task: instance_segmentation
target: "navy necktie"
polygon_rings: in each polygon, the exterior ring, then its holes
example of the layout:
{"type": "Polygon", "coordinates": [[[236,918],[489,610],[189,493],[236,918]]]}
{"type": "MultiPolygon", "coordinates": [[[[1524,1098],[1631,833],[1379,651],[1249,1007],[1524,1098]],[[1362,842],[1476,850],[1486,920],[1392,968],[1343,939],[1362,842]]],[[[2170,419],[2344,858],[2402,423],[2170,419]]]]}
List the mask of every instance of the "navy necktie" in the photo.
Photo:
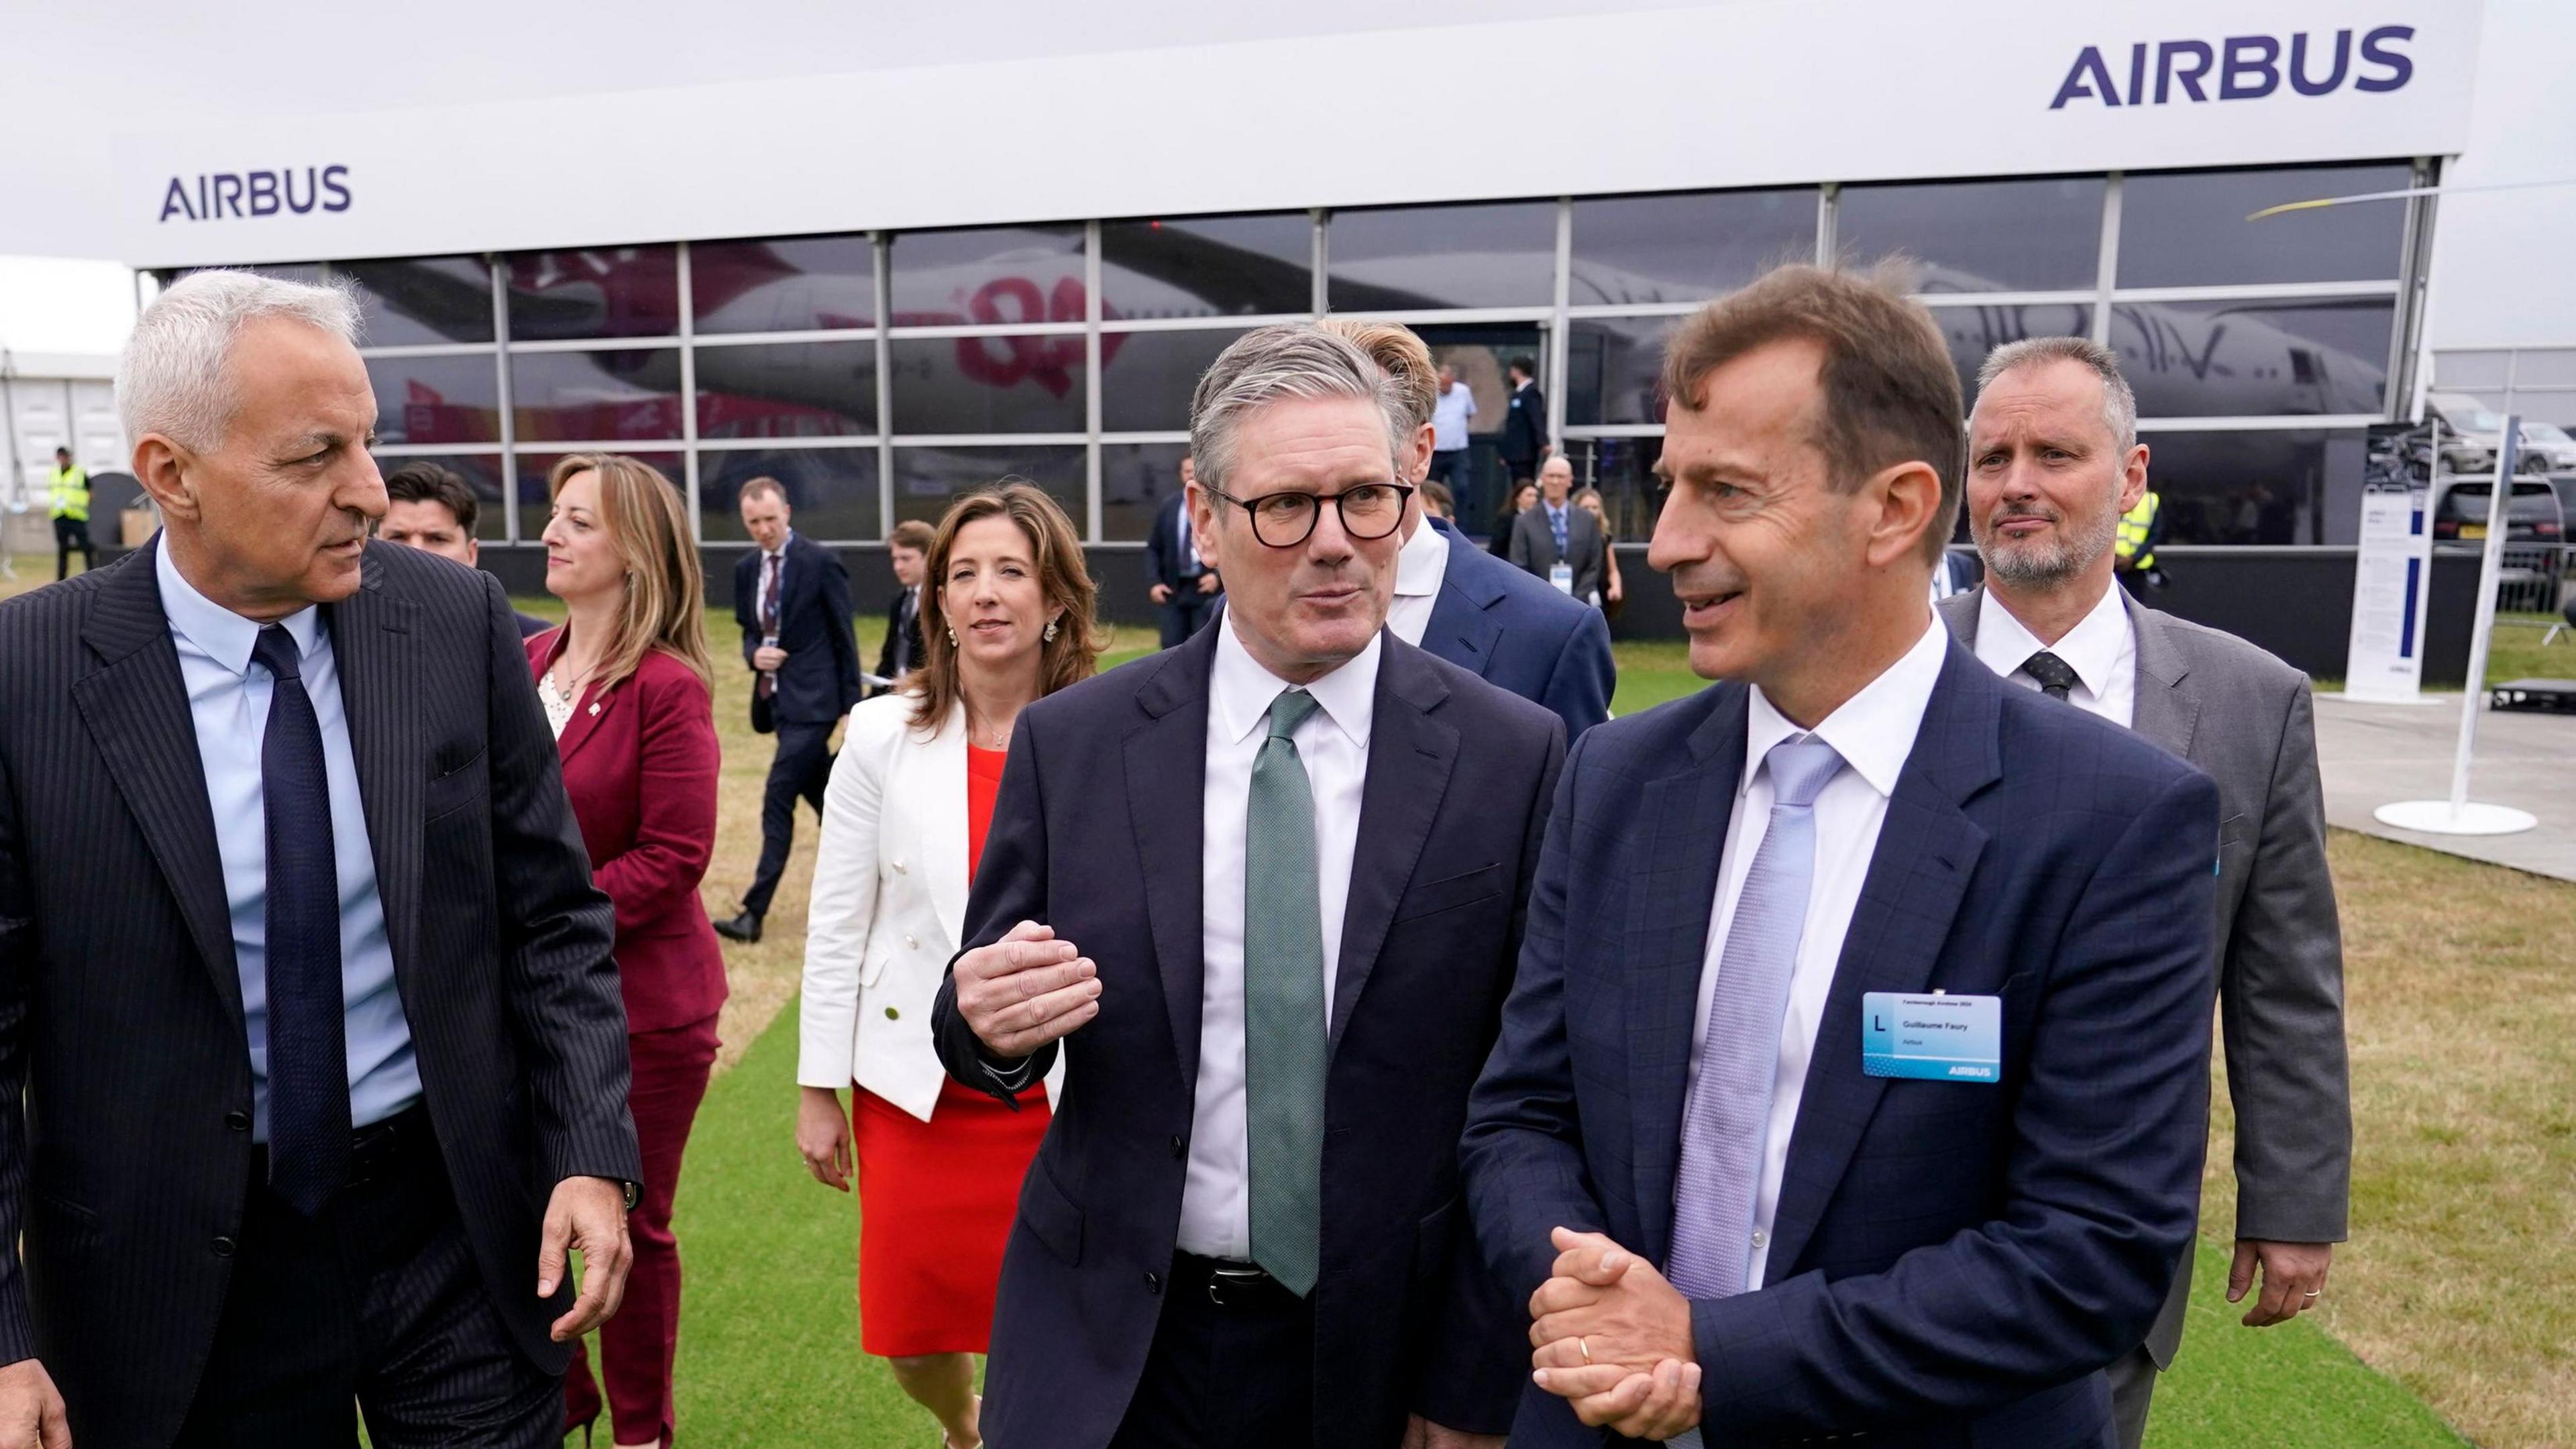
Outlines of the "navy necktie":
{"type": "Polygon", "coordinates": [[[2053,699],[2070,700],[2072,688],[2081,681],[2075,670],[2052,652],[2043,650],[2035,653],[2020,666],[2021,670],[2039,682],[2044,694],[2053,699]]]}
{"type": "Polygon", "coordinates": [[[328,782],[317,716],[301,679],[298,649],[285,628],[271,624],[258,631],[252,660],[269,671],[275,681],[261,752],[267,852],[266,929],[266,1060],[269,1089],[269,1183],[279,1197],[307,1217],[317,1214],[347,1175],[352,1129],[348,1089],[338,890],[328,782]]]}

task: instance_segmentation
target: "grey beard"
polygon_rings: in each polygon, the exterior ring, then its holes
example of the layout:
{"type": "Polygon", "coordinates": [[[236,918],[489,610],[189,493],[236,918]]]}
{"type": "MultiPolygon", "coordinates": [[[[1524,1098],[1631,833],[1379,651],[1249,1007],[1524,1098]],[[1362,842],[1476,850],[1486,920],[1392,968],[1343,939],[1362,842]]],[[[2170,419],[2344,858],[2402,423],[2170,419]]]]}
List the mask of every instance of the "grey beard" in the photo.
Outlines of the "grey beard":
{"type": "Polygon", "coordinates": [[[2015,544],[1990,537],[1977,540],[1988,572],[2010,584],[2039,586],[2054,585],[2087,571],[2109,551],[2116,536],[2118,517],[2106,515],[2103,525],[2090,536],[2070,537],[2053,547],[2015,544]]]}

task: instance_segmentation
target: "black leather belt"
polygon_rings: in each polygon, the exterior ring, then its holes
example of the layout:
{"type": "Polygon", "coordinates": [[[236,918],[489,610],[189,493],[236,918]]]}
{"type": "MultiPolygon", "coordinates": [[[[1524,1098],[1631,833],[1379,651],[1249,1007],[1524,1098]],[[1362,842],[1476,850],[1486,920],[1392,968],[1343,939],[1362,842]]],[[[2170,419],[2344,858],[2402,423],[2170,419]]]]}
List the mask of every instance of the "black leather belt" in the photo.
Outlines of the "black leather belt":
{"type": "MultiPolygon", "coordinates": [[[[349,1173],[344,1186],[361,1186],[388,1176],[422,1150],[436,1151],[434,1132],[425,1103],[418,1103],[393,1116],[357,1129],[352,1133],[349,1173]]],[[[254,1150],[253,1164],[255,1179],[265,1181],[268,1168],[268,1146],[260,1143],[254,1150]]]]}
{"type": "Polygon", "coordinates": [[[1246,1262],[1208,1258],[1180,1252],[1175,1257],[1172,1275],[1176,1287],[1203,1291],[1212,1304],[1224,1310],[1296,1308],[1303,1300],[1259,1266],[1246,1262]]]}

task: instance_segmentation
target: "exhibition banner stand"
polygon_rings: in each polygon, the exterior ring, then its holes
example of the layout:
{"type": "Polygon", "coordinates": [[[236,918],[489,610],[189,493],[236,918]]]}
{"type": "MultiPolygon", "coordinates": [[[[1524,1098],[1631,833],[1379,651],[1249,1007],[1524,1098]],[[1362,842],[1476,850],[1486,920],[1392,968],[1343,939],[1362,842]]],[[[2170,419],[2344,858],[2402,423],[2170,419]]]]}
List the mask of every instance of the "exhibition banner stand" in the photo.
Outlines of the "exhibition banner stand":
{"type": "Polygon", "coordinates": [[[2429,487],[2437,467],[2438,443],[2427,427],[2380,423],[2369,429],[2344,692],[2350,700],[2375,703],[2434,703],[2421,693],[2422,654],[2428,605],[2431,547],[2429,487]],[[2418,453],[2426,454],[2418,482],[2418,453]]]}
{"type": "Polygon", "coordinates": [[[2468,786],[2478,720],[2488,695],[2484,684],[2519,447],[2519,415],[2504,418],[2483,548],[2469,659],[2449,799],[2398,802],[2380,807],[2373,813],[2381,823],[2398,828],[2438,834],[2467,835],[2499,835],[2531,830],[2539,823],[2534,815],[2512,807],[2469,801],[2468,786]]]}

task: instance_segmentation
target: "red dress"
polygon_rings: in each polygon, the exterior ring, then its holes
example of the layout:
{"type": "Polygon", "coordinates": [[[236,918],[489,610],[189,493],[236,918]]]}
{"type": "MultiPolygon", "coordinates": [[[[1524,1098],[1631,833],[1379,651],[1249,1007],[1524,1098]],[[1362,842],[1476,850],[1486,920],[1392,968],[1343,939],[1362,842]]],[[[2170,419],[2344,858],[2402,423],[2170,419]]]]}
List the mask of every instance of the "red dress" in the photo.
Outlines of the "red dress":
{"type": "MultiPolygon", "coordinates": [[[[1042,1085],[1021,1092],[1018,1111],[952,1080],[946,1081],[928,1124],[861,1088],[854,1092],[853,1130],[861,1211],[859,1282],[863,1349],[871,1355],[895,1357],[986,1351],[1002,1256],[1023,1180],[1051,1118],[1042,1085]]],[[[970,883],[989,828],[1007,752],[969,747],[967,778],[970,883]]]]}

